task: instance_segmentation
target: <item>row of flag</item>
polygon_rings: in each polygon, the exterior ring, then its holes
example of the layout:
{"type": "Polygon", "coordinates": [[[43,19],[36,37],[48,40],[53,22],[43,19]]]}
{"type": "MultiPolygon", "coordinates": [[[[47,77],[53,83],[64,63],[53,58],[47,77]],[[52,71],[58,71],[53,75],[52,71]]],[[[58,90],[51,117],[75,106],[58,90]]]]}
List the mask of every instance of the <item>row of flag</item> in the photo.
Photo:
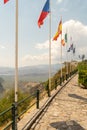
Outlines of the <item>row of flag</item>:
{"type": "MultiPolygon", "coordinates": [[[[46,1],[42,10],[40,16],[38,20],[38,25],[40,28],[42,24],[43,26],[44,20],[50,12],[50,0],[46,0],[46,1]]],[[[61,34],[62,36],[62,18],[59,23],[58,28],[53,38],[53,41],[56,41],[61,34]]],[[[61,43],[64,47],[66,42],[67,44],[67,34],[66,32],[65,37],[64,39],[61,39],[61,43]]],[[[68,52],[70,52],[72,49],[74,55],[75,51],[75,46],[74,48],[72,43],[67,51],[68,52]]],[[[10,0],[4,0],[4,4],[5,4],[10,0]]]]}
{"type": "MultiPolygon", "coordinates": [[[[18,98],[17,100],[18,96],[18,91],[17,93],[18,89],[17,86],[18,88],[18,33],[16,33],[16,41],[15,39],[16,42],[15,51],[16,49],[15,53],[16,51],[15,56],[15,102],[17,102],[18,98]]],[[[50,10],[50,0],[46,0],[45,4],[41,12],[40,16],[38,20],[38,25],[40,28],[42,24],[43,25],[45,19],[51,11],[50,10]]],[[[62,49],[62,44],[64,46],[66,42],[67,44],[67,32],[65,35],[65,39],[62,39],[62,18],[59,23],[57,31],[54,36],[53,39],[55,42],[59,37],[61,34],[61,51],[62,49]]],[[[51,89],[51,44],[49,44],[49,92],[51,89]]],[[[18,1],[16,0],[16,32],[18,32],[18,10],[17,12],[18,8],[18,1]]],[[[74,54],[75,52],[75,47],[74,49],[73,44],[71,44],[70,48],[66,51],[69,52],[70,52],[72,49],[74,54]]],[[[2,0],[4,1],[4,5],[5,4],[10,0],[2,0]]],[[[61,54],[61,65],[62,63],[62,52],[61,54]]],[[[62,76],[62,65],[61,67],[61,78],[62,76]]],[[[50,35],[49,38],[50,40],[50,35]]]]}
{"type": "MultiPolygon", "coordinates": [[[[43,26],[44,20],[50,12],[50,5],[49,7],[50,3],[50,0],[47,0],[41,12],[40,16],[38,20],[38,25],[40,28],[42,24],[43,26]]],[[[62,18],[59,23],[58,28],[53,38],[53,41],[56,41],[61,34],[62,36],[62,18]]],[[[65,38],[63,39],[61,39],[61,43],[64,47],[66,42],[67,44],[67,33],[65,33],[65,38]]],[[[75,48],[72,43],[67,51],[68,52],[70,52],[72,49],[74,55],[75,51],[75,48]]]]}
{"type": "MultiPolygon", "coordinates": [[[[50,12],[50,5],[49,7],[50,3],[50,0],[47,0],[41,12],[40,16],[38,20],[38,25],[40,28],[42,24],[43,26],[43,22],[44,20],[50,12]]],[[[57,40],[60,34],[62,34],[62,20],[60,20],[60,23],[59,23],[57,31],[53,38],[53,40],[57,40]]],[[[65,43],[64,39],[61,40],[61,41],[61,42],[64,47],[65,43]]]]}

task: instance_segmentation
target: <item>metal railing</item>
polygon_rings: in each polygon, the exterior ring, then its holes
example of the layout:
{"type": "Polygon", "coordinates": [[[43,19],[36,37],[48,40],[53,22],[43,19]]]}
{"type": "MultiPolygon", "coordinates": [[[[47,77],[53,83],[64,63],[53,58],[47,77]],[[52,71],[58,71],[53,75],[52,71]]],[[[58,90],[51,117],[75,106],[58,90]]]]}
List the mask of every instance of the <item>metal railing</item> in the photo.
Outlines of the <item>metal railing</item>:
{"type": "MultiPolygon", "coordinates": [[[[33,93],[29,96],[18,102],[17,103],[13,103],[11,107],[10,107],[6,110],[1,113],[0,114],[0,121],[1,119],[0,126],[3,122],[3,124],[6,124],[4,128],[1,130],[8,130],[8,128],[11,128],[13,130],[17,130],[17,121],[20,120],[21,116],[28,110],[33,106],[36,104],[36,108],[39,109],[40,101],[43,97],[47,95],[49,96],[48,91],[49,86],[48,88],[47,86],[47,91],[44,87],[42,88],[37,89],[34,93],[33,93]],[[27,104],[27,108],[25,105],[23,104],[27,104]]],[[[64,75],[60,78],[57,79],[59,80],[55,80],[55,84],[54,89],[57,89],[57,86],[60,85],[66,80],[78,71],[76,70],[73,71],[69,74],[64,75]]]]}

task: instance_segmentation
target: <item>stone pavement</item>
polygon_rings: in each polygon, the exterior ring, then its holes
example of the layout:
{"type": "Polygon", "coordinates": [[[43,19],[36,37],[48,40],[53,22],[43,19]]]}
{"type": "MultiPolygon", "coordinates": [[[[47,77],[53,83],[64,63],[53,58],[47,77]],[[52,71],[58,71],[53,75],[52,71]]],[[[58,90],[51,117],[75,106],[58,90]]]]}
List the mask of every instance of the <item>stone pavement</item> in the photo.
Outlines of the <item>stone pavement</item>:
{"type": "Polygon", "coordinates": [[[76,75],[66,86],[60,93],[61,94],[57,94],[57,95],[53,100],[46,110],[45,110],[43,114],[38,120],[34,126],[32,126],[31,130],[87,130],[87,90],[85,89],[80,88],[78,85],[78,75],[76,75]]]}

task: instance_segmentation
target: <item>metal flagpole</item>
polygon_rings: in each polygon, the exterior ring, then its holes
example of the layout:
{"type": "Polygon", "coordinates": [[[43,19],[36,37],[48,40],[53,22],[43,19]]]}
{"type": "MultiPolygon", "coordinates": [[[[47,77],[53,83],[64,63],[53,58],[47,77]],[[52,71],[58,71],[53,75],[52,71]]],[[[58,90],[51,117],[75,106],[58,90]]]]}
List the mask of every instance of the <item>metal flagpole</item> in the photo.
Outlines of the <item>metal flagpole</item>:
{"type": "Polygon", "coordinates": [[[66,34],[65,38],[66,46],[66,73],[68,76],[68,58],[67,45],[68,43],[67,36],[67,30],[65,36],[66,34]]]}
{"type": "MultiPolygon", "coordinates": [[[[72,60],[71,62],[72,58],[72,55],[71,54],[73,53],[69,52],[71,53],[70,56],[70,77],[71,75],[71,66],[72,60]]],[[[70,37],[70,48],[71,48],[72,42],[72,37],[70,37]]],[[[71,50],[71,49],[70,49],[70,50],[71,50]]]]}
{"type": "Polygon", "coordinates": [[[66,48],[66,52],[67,60],[67,76],[68,74],[68,53],[66,48]]]}
{"type": "MultiPolygon", "coordinates": [[[[61,81],[62,79],[62,42],[61,45],[61,57],[60,55],[61,61],[61,81]]],[[[62,31],[61,33],[61,43],[62,41],[62,31]]],[[[61,17],[61,22],[62,22],[62,18],[61,17]]],[[[62,24],[62,23],[61,23],[61,24],[62,24]]]]}
{"type": "Polygon", "coordinates": [[[68,73],[69,75],[68,68],[69,65],[68,60],[68,53],[67,48],[68,44],[67,35],[67,30],[66,33],[66,81],[68,78],[68,73]]]}
{"type": "Polygon", "coordinates": [[[60,54],[61,66],[61,74],[60,81],[60,85],[62,85],[62,32],[61,35],[61,44],[60,48],[61,46],[60,52],[61,50],[60,54]]]}
{"type": "MultiPolygon", "coordinates": [[[[61,79],[62,77],[62,42],[61,44],[61,79]]],[[[61,42],[62,40],[62,33],[61,35],[61,42]]]]}
{"type": "Polygon", "coordinates": [[[16,0],[16,26],[15,39],[15,102],[19,101],[18,100],[18,0],[16,0]]]}
{"type": "Polygon", "coordinates": [[[50,7],[49,20],[49,91],[48,96],[51,96],[51,2],[50,1],[52,0],[49,0],[49,7],[50,5],[49,9],[50,7]]]}
{"type": "Polygon", "coordinates": [[[18,119],[17,114],[18,116],[17,112],[17,108],[18,94],[18,0],[16,0],[16,15],[15,19],[16,17],[15,23],[16,21],[15,26],[15,30],[16,28],[15,33],[15,93],[14,91],[15,95],[14,93],[15,99],[15,103],[13,105],[13,109],[14,107],[13,111],[14,121],[12,127],[12,129],[17,130],[17,117],[18,119]]]}

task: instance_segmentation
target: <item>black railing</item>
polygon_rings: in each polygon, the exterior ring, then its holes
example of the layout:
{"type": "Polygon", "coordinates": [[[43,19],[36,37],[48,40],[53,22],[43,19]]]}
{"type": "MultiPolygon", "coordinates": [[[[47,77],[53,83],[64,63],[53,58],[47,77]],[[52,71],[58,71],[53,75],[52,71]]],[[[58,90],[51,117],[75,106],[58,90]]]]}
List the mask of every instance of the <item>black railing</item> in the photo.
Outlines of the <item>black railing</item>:
{"type": "MultiPolygon", "coordinates": [[[[48,88],[46,91],[45,87],[41,88],[38,88],[34,93],[20,101],[16,103],[13,103],[11,107],[10,107],[6,110],[1,113],[0,114],[0,119],[1,123],[0,121],[0,126],[3,124],[8,124],[1,130],[8,130],[8,128],[12,128],[12,130],[17,130],[17,123],[19,119],[20,121],[21,116],[28,110],[33,106],[36,104],[36,108],[39,109],[40,105],[40,100],[46,95],[50,96],[48,94],[48,88]],[[27,104],[27,108],[25,105],[23,104],[27,104]]],[[[58,89],[57,88],[58,85],[62,85],[62,83],[70,77],[78,71],[76,70],[72,71],[70,74],[64,75],[60,78],[57,79],[59,80],[55,80],[55,84],[54,89],[58,89]]]]}
{"type": "Polygon", "coordinates": [[[12,116],[12,112],[13,106],[12,106],[10,107],[6,110],[1,113],[0,114],[0,126],[4,123],[6,123],[7,124],[3,130],[6,130],[7,129],[12,125],[13,121],[13,119],[12,121],[10,117],[12,117],[11,114],[12,116]],[[9,115],[9,116],[8,117],[8,115],[9,115]]]}

